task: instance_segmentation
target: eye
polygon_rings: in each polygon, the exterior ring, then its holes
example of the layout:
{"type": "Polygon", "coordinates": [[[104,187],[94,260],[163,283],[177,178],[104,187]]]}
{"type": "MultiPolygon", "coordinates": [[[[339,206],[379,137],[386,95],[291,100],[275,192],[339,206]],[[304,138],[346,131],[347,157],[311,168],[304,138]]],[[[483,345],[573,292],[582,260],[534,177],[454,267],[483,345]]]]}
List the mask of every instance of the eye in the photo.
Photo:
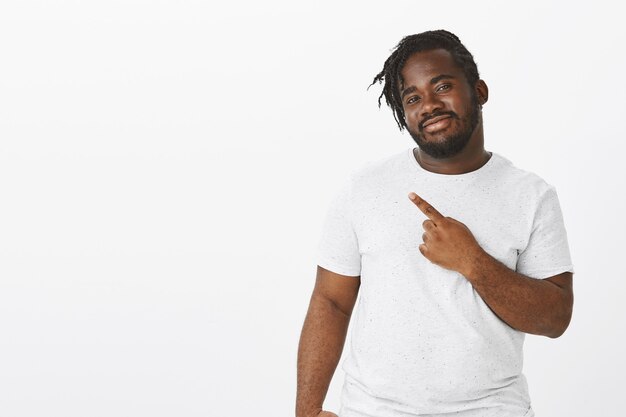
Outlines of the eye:
{"type": "Polygon", "coordinates": [[[418,101],[419,101],[420,97],[418,96],[412,96],[405,102],[408,104],[412,104],[418,101]]]}
{"type": "Polygon", "coordinates": [[[449,84],[442,84],[435,90],[438,92],[449,90],[451,87],[451,85],[449,84]]]}

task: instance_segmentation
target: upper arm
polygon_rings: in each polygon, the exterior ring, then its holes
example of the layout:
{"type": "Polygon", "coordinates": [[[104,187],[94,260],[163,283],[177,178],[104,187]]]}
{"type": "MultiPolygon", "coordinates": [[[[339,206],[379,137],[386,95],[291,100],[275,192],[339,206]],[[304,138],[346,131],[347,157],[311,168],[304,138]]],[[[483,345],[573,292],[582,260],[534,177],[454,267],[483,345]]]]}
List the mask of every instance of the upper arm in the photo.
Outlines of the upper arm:
{"type": "Polygon", "coordinates": [[[572,272],[565,272],[546,278],[542,281],[547,281],[559,287],[562,295],[561,302],[555,303],[552,307],[556,309],[559,313],[557,316],[560,320],[559,321],[562,325],[559,331],[553,335],[549,335],[550,337],[555,338],[563,334],[569,325],[572,315],[574,297],[573,294],[572,282],[573,274],[572,272]]]}
{"type": "Polygon", "coordinates": [[[335,273],[324,268],[318,265],[317,270],[316,282],[314,287],[313,296],[317,296],[322,297],[330,301],[341,311],[348,316],[350,316],[356,301],[360,285],[360,276],[348,276],[335,273]]]}
{"type": "Polygon", "coordinates": [[[544,279],[544,281],[548,281],[557,286],[561,289],[564,296],[565,305],[567,309],[568,313],[571,318],[572,311],[574,298],[573,291],[573,272],[563,272],[563,273],[552,276],[544,279]]]}
{"type": "Polygon", "coordinates": [[[564,290],[569,293],[573,292],[573,272],[565,272],[543,279],[549,281],[564,290]]]}
{"type": "MultiPolygon", "coordinates": [[[[562,271],[574,272],[566,231],[558,197],[555,187],[549,186],[536,202],[532,223],[529,232],[528,240],[524,248],[520,248],[515,270],[525,276],[538,279],[548,277],[556,286],[567,285],[571,277],[567,278],[562,271]]],[[[535,201],[529,198],[529,202],[535,201]]]]}

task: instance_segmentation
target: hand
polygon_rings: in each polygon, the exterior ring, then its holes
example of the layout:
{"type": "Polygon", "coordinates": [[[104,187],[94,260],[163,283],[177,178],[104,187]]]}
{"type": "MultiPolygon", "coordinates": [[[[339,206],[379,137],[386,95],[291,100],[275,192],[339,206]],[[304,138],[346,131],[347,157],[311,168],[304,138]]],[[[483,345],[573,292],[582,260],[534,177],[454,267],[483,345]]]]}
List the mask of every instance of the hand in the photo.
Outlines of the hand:
{"type": "Polygon", "coordinates": [[[332,412],[321,410],[323,409],[318,409],[308,414],[307,413],[307,417],[338,417],[338,415],[332,412]]]}
{"type": "Polygon", "coordinates": [[[422,237],[424,243],[419,246],[420,253],[433,263],[447,269],[456,271],[467,277],[472,264],[484,252],[466,225],[450,217],[445,217],[427,202],[411,191],[408,198],[429,218],[422,223],[425,231],[422,237]]]}

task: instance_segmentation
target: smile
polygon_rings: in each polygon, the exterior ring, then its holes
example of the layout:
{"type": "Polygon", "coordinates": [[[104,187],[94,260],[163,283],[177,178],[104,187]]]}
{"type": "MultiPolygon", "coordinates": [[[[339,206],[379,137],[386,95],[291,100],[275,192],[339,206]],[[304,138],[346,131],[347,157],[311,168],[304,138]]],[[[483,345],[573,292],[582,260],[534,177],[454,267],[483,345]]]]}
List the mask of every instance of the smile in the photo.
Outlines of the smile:
{"type": "Polygon", "coordinates": [[[447,115],[445,116],[436,117],[425,122],[423,126],[423,130],[429,133],[432,133],[446,128],[450,125],[451,121],[451,116],[447,115]]]}

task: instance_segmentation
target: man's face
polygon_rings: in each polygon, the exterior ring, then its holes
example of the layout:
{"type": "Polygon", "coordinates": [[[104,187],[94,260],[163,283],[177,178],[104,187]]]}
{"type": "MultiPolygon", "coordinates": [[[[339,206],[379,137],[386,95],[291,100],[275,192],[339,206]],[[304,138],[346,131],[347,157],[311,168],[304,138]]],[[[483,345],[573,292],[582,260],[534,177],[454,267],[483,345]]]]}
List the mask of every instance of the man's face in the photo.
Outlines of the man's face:
{"type": "Polygon", "coordinates": [[[421,150],[434,158],[442,159],[457,155],[470,140],[479,122],[479,104],[476,92],[469,84],[462,70],[455,63],[450,53],[442,49],[417,52],[408,58],[401,72],[404,81],[400,91],[404,110],[407,129],[421,150]]]}

